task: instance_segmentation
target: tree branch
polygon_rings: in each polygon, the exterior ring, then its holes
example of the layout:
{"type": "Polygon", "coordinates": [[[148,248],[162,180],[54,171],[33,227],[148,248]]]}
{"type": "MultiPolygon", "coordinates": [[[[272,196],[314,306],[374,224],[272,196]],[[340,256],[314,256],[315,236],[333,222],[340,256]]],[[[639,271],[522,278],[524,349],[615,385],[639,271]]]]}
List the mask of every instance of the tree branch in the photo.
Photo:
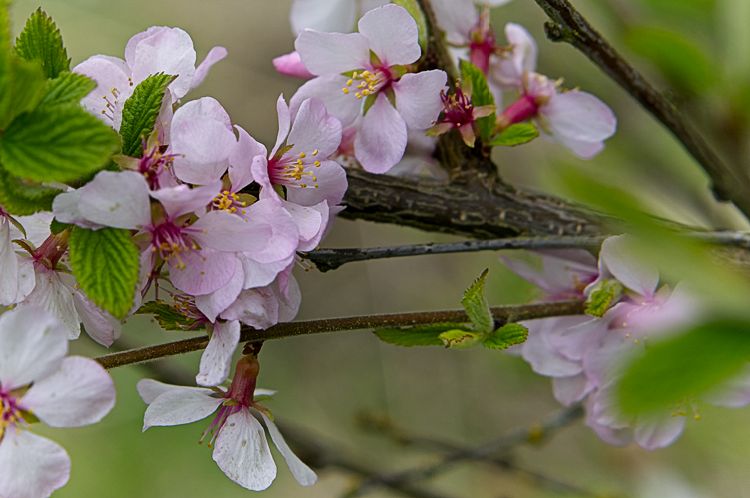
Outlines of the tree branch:
{"type": "Polygon", "coordinates": [[[540,424],[515,429],[494,440],[472,448],[461,448],[447,453],[436,463],[391,474],[384,474],[363,482],[359,488],[348,496],[352,497],[362,495],[371,488],[387,485],[410,483],[431,478],[459,462],[475,460],[484,460],[493,455],[507,452],[520,445],[527,443],[539,443],[550,437],[558,430],[567,426],[581,418],[584,412],[580,405],[573,405],[554,414],[540,424]]]}
{"type": "MultiPolygon", "coordinates": [[[[409,326],[445,322],[465,322],[469,320],[464,311],[460,310],[417,312],[362,316],[281,323],[262,331],[243,326],[240,342],[255,342],[288,337],[343,331],[351,331],[386,327],[409,326]]],[[[188,339],[109,354],[96,358],[100,364],[109,369],[125,365],[143,363],[161,358],[205,349],[208,344],[208,337],[202,336],[188,339]]],[[[555,302],[510,306],[500,306],[491,308],[493,316],[500,323],[583,313],[584,305],[582,301],[561,301],[555,302]]]]}
{"type": "Polygon", "coordinates": [[[712,189],[719,200],[733,202],[746,216],[750,218],[750,174],[744,166],[726,164],[672,102],[654,87],[610,45],[571,4],[568,0],[535,0],[552,21],[545,24],[545,28],[548,38],[553,41],[569,43],[585,55],[632,96],[670,131],[703,168],[710,177],[713,183],[712,189]]]}

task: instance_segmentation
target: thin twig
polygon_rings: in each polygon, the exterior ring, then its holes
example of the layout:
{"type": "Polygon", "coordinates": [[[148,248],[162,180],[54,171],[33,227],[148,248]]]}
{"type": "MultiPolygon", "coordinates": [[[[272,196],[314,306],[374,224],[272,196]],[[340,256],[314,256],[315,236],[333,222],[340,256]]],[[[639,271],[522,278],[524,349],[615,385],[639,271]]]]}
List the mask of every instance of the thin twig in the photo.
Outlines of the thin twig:
{"type": "MultiPolygon", "coordinates": [[[[299,254],[305,259],[313,263],[322,272],[334,270],[348,263],[370,260],[436,254],[462,253],[511,249],[541,250],[558,249],[597,249],[606,238],[605,235],[598,236],[583,235],[577,236],[510,237],[486,240],[470,240],[446,243],[430,243],[384,247],[320,249],[299,254]]],[[[707,243],[750,249],[750,234],[742,232],[694,232],[686,235],[707,243]]]]}
{"type": "MultiPolygon", "coordinates": [[[[258,330],[247,327],[243,328],[241,335],[241,342],[253,341],[253,342],[297,336],[334,332],[352,331],[387,327],[408,326],[446,322],[467,322],[468,318],[464,310],[449,310],[373,315],[282,323],[265,330],[258,330]]],[[[169,356],[205,349],[208,344],[208,338],[203,336],[167,343],[109,354],[97,358],[100,364],[109,369],[121,366],[146,362],[169,356]]],[[[510,321],[517,321],[548,317],[581,314],[584,306],[583,301],[562,301],[510,306],[501,306],[490,308],[495,319],[500,324],[510,321]]]]}
{"type": "Polygon", "coordinates": [[[412,483],[430,478],[443,472],[457,463],[467,461],[482,461],[493,455],[504,453],[520,445],[527,443],[539,443],[549,438],[558,430],[567,426],[580,419],[584,412],[580,405],[573,405],[554,414],[540,424],[517,428],[496,439],[475,447],[461,448],[448,452],[436,463],[390,474],[383,474],[363,482],[358,489],[349,496],[360,496],[372,488],[397,484],[412,483]]]}
{"type": "Polygon", "coordinates": [[[569,43],[585,55],[632,96],[670,131],[711,177],[715,196],[720,200],[733,202],[746,216],[750,217],[750,178],[744,165],[730,165],[725,163],[695,128],[682,114],[672,102],[646,80],[644,76],[623,58],[612,46],[571,4],[568,0],[535,0],[553,22],[546,23],[545,28],[548,38],[553,41],[569,43]]]}

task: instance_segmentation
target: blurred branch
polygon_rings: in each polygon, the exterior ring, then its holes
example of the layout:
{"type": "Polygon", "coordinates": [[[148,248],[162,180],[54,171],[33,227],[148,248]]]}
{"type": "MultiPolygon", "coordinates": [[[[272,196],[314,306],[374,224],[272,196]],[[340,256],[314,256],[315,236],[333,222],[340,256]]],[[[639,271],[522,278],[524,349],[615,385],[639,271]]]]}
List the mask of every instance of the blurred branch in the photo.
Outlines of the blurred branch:
{"type": "Polygon", "coordinates": [[[585,55],[632,96],[649,112],[661,122],[677,138],[711,178],[714,195],[720,200],[733,202],[750,219],[750,176],[745,165],[731,165],[724,162],[703,137],[671,101],[655,88],[611,46],[571,4],[568,0],[535,0],[552,21],[545,24],[545,28],[548,38],[553,41],[569,43],[585,55]]]}
{"type": "Polygon", "coordinates": [[[552,415],[540,424],[517,428],[498,438],[478,446],[465,448],[461,447],[451,449],[436,463],[390,474],[382,474],[363,482],[360,487],[348,495],[349,498],[362,495],[374,488],[418,481],[431,478],[449,469],[458,463],[469,461],[482,461],[500,453],[505,453],[522,444],[531,443],[537,444],[547,440],[559,430],[580,419],[584,413],[581,405],[573,405],[552,415]]]}
{"type": "MultiPolygon", "coordinates": [[[[367,415],[360,417],[360,422],[365,428],[391,438],[395,443],[424,450],[450,454],[469,450],[464,446],[442,438],[418,436],[408,433],[396,425],[389,419],[367,415]]],[[[537,486],[548,491],[572,495],[582,498],[602,498],[604,495],[549,476],[540,472],[525,468],[516,463],[508,454],[491,454],[480,460],[506,472],[511,472],[528,479],[537,486]]]]}
{"type": "MultiPolygon", "coordinates": [[[[507,249],[544,250],[555,249],[597,249],[605,239],[604,235],[596,235],[564,236],[528,237],[516,237],[482,240],[471,240],[447,243],[430,243],[384,247],[320,249],[305,253],[300,253],[301,257],[313,263],[319,271],[324,272],[336,269],[348,263],[362,261],[434,254],[444,254],[502,250],[507,249]]],[[[742,232],[697,232],[685,234],[691,237],[712,244],[750,249],[750,234],[742,232]]]]}
{"type": "MultiPolygon", "coordinates": [[[[243,326],[240,342],[256,342],[274,339],[331,332],[353,331],[386,327],[407,326],[446,322],[469,322],[468,318],[464,310],[451,310],[372,315],[282,323],[264,330],[259,330],[243,326]]],[[[100,364],[109,369],[121,366],[146,362],[169,356],[205,349],[208,344],[208,337],[203,336],[173,342],[108,354],[96,359],[100,364]]],[[[558,316],[582,314],[584,306],[583,302],[575,300],[510,306],[499,306],[491,308],[492,315],[499,324],[507,322],[558,316]]]]}

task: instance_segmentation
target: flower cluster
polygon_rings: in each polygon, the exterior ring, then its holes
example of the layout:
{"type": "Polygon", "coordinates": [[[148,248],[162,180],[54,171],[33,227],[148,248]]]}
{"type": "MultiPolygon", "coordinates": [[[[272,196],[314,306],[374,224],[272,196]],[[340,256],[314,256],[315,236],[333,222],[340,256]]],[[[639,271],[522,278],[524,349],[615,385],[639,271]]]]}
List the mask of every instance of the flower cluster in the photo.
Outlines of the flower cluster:
{"type": "Polygon", "coordinates": [[[586,423],[606,442],[621,445],[634,441],[643,448],[654,449],[669,445],[681,434],[688,416],[700,417],[698,404],[702,402],[731,407],[745,406],[750,403],[750,392],[746,387],[750,377],[746,376],[734,379],[723,388],[702,399],[686,399],[683,404],[663,413],[636,417],[624,417],[616,402],[614,391],[628,361],[644,349],[649,340],[663,338],[679,327],[698,321],[702,314],[699,303],[681,283],[672,288],[665,284],[661,285],[658,271],[635,257],[627,236],[610,237],[603,243],[597,265],[591,254],[583,250],[542,252],[542,269],[516,258],[502,258],[509,268],[544,291],[546,299],[552,300],[590,297],[596,292],[607,297],[605,308],[588,315],[549,318],[525,322],[529,329],[529,339],[515,351],[527,361],[535,372],[553,378],[553,388],[556,399],[565,405],[582,402],[586,410],[586,423]]]}

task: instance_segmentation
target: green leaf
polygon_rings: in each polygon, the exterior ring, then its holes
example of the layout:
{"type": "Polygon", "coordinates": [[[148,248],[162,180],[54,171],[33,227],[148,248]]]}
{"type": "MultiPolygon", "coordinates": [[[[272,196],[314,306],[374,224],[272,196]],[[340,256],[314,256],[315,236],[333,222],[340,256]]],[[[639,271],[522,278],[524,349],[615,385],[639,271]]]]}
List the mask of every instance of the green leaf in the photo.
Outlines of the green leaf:
{"type": "Polygon", "coordinates": [[[35,108],[43,96],[46,82],[41,66],[35,61],[28,61],[12,56],[7,67],[7,73],[4,77],[0,75],[0,130],[4,129],[18,116],[35,108]]]}
{"type": "Polygon", "coordinates": [[[619,406],[625,414],[645,413],[674,408],[710,391],[744,371],[750,357],[750,322],[726,319],[703,323],[681,334],[661,342],[649,344],[646,354],[638,358],[629,365],[618,387],[619,406]]]}
{"type": "Polygon", "coordinates": [[[163,99],[168,86],[176,77],[159,73],[150,76],[141,82],[124,104],[120,132],[123,144],[122,153],[127,156],[138,157],[142,156],[142,139],[150,135],[154,128],[157,117],[161,108],[163,99]]]}
{"type": "Polygon", "coordinates": [[[98,86],[95,81],[83,75],[70,72],[64,72],[54,79],[47,82],[45,93],[39,104],[41,106],[49,106],[71,104],[77,104],[92,91],[98,86]]]}
{"type": "Polygon", "coordinates": [[[482,343],[486,348],[500,350],[505,350],[511,346],[524,343],[528,337],[528,329],[524,326],[518,323],[507,323],[493,332],[484,339],[482,343]]]}
{"type": "Polygon", "coordinates": [[[402,7],[407,10],[414,19],[417,25],[419,34],[419,43],[424,54],[427,47],[428,35],[427,23],[425,15],[420,6],[417,0],[393,0],[393,3],[402,7]]]}
{"type": "Polygon", "coordinates": [[[40,6],[29,18],[23,30],[16,40],[15,50],[21,57],[27,60],[38,60],[41,64],[48,79],[55,78],[62,72],[70,69],[70,61],[59,30],[52,18],[43,11],[40,6]]]}
{"type": "Polygon", "coordinates": [[[204,323],[192,318],[186,316],[176,307],[163,301],[158,300],[145,303],[136,311],[136,314],[152,314],[162,329],[173,331],[191,331],[200,329],[205,327],[204,323]]]}
{"type": "Polygon", "coordinates": [[[624,38],[626,45],[634,52],[652,62],[662,73],[672,86],[683,92],[695,94],[703,94],[718,80],[721,73],[719,68],[702,46],[682,34],[659,27],[644,26],[630,27],[624,38]]]}
{"type": "Polygon", "coordinates": [[[60,233],[67,229],[71,229],[75,226],[70,224],[60,222],[56,219],[53,219],[50,224],[50,232],[55,235],[60,233]]]}
{"type": "Polygon", "coordinates": [[[606,279],[599,282],[592,290],[585,304],[585,313],[592,316],[601,318],[617,301],[622,294],[623,290],[623,286],[619,281],[612,279],[606,279]]]}
{"type": "Polygon", "coordinates": [[[73,272],[80,286],[91,301],[117,318],[122,319],[127,315],[133,304],[139,275],[139,252],[128,230],[109,228],[97,230],[89,230],[76,227],[71,234],[69,242],[70,261],[73,272]]]}
{"type": "Polygon", "coordinates": [[[539,136],[539,132],[536,127],[536,126],[531,123],[520,123],[509,126],[491,140],[488,145],[493,146],[498,146],[511,147],[525,144],[535,139],[539,136]]]}
{"type": "Polygon", "coordinates": [[[0,159],[7,171],[17,177],[38,181],[74,182],[85,178],[106,166],[111,156],[119,146],[118,136],[113,130],[76,104],[41,108],[21,116],[12,123],[0,140],[0,159]]]}
{"type": "MultiPolygon", "coordinates": [[[[477,67],[471,63],[465,60],[460,60],[460,67],[462,80],[466,90],[470,92],[472,103],[474,107],[480,107],[490,105],[495,105],[494,97],[491,92],[484,73],[477,67]]],[[[476,125],[479,136],[484,143],[488,143],[494,131],[495,121],[495,113],[491,115],[477,120],[476,125]]]]}
{"type": "Polygon", "coordinates": [[[473,346],[479,343],[482,339],[481,335],[477,333],[461,329],[453,329],[440,334],[439,337],[445,347],[453,349],[465,349],[473,346]]]}
{"type": "Polygon", "coordinates": [[[443,341],[439,338],[441,334],[448,331],[461,328],[465,325],[456,323],[438,323],[410,327],[394,328],[384,328],[373,331],[375,335],[384,342],[395,345],[407,347],[416,346],[440,346],[444,345],[443,341]]]}
{"type": "Polygon", "coordinates": [[[0,168],[0,204],[7,211],[12,214],[21,216],[34,214],[41,211],[51,211],[53,200],[62,191],[55,189],[46,187],[28,182],[22,181],[8,174],[0,168]]]}
{"type": "Polygon", "coordinates": [[[494,328],[494,320],[491,314],[489,306],[484,293],[484,287],[488,271],[486,268],[481,274],[464,293],[461,303],[473,325],[474,330],[481,334],[491,333],[494,328]]]}

